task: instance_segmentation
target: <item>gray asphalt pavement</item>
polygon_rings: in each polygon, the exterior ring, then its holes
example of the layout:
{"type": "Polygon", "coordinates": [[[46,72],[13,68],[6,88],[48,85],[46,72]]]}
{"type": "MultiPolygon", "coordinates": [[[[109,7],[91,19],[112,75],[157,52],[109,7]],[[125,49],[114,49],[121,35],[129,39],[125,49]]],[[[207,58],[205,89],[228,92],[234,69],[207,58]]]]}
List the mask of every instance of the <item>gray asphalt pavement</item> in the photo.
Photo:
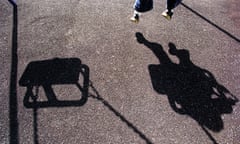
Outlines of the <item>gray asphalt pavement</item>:
{"type": "Polygon", "coordinates": [[[0,143],[33,144],[142,144],[146,143],[161,144],[240,144],[240,105],[237,101],[240,97],[240,12],[238,0],[220,0],[216,1],[204,0],[193,1],[185,0],[175,9],[172,20],[168,21],[161,16],[161,12],[165,9],[166,1],[154,1],[154,9],[141,15],[139,24],[130,23],[129,19],[132,15],[134,0],[40,0],[18,0],[16,5],[6,0],[0,0],[0,53],[1,57],[0,90],[0,143]],[[37,94],[37,102],[30,97],[37,94]],[[79,84],[76,79],[80,70],[79,84]],[[80,60],[83,65],[80,69],[78,67],[80,60]],[[39,88],[35,89],[38,84],[39,88]]]}

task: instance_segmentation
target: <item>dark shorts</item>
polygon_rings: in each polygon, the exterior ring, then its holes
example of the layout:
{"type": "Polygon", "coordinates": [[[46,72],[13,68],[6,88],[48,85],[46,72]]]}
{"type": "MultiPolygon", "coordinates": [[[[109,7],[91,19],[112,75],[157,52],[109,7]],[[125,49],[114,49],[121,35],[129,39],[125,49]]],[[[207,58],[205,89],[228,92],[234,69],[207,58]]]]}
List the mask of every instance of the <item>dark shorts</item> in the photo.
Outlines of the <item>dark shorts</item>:
{"type": "Polygon", "coordinates": [[[153,0],[136,0],[134,5],[134,9],[139,12],[145,12],[149,11],[153,9],[153,0]]]}

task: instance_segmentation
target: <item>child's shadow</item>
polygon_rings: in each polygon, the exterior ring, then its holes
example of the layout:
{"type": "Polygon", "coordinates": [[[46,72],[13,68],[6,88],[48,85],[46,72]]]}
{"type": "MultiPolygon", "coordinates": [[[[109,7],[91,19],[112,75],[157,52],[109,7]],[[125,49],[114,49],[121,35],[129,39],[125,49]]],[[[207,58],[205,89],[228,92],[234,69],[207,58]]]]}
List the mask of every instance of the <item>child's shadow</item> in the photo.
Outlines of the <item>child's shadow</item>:
{"type": "Polygon", "coordinates": [[[173,43],[169,43],[169,54],[176,56],[179,60],[179,64],[173,63],[164,50],[160,44],[150,42],[144,38],[144,36],[140,33],[136,33],[136,38],[139,43],[143,44],[151,50],[159,60],[160,64],[156,65],[152,64],[148,66],[152,84],[154,89],[160,94],[166,94],[168,98],[170,104],[173,110],[178,113],[187,115],[197,121],[199,125],[203,128],[207,128],[215,132],[220,132],[223,128],[223,121],[221,115],[225,113],[231,113],[233,110],[232,106],[239,100],[231,94],[225,87],[218,83],[214,77],[210,72],[195,65],[191,62],[189,52],[184,49],[177,49],[173,43]]]}

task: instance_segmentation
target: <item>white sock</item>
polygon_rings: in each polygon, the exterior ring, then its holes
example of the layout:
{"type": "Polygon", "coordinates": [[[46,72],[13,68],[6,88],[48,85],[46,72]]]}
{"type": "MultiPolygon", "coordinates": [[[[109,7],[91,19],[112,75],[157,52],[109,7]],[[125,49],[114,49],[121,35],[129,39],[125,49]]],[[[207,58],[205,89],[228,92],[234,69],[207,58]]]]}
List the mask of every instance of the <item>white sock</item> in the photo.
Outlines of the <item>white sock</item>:
{"type": "Polygon", "coordinates": [[[135,10],[134,11],[134,15],[141,15],[141,13],[135,10]]]}

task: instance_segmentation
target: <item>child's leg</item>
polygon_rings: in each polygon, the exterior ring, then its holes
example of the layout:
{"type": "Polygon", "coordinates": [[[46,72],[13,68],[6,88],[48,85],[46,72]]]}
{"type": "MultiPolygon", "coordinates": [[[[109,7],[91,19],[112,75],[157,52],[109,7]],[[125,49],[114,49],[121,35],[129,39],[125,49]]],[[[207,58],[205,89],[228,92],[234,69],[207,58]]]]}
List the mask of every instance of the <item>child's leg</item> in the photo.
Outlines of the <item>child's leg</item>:
{"type": "Polygon", "coordinates": [[[167,0],[167,10],[169,11],[173,11],[171,10],[175,8],[176,0],[167,0]]]}
{"type": "Polygon", "coordinates": [[[180,4],[181,0],[167,0],[167,10],[169,11],[173,11],[174,8],[179,4],[180,4]]]}
{"type": "Polygon", "coordinates": [[[134,10],[134,12],[133,16],[129,19],[133,22],[138,23],[139,22],[139,18],[140,14],[138,11],[134,10]]]}
{"type": "Polygon", "coordinates": [[[163,15],[166,19],[170,20],[173,14],[173,9],[182,1],[180,0],[167,0],[167,9],[162,13],[162,17],[163,15]]]}
{"type": "Polygon", "coordinates": [[[139,20],[140,13],[142,13],[152,10],[153,6],[153,0],[135,0],[134,7],[134,11],[135,9],[133,17],[132,16],[131,21],[136,22],[140,21],[139,20]]]}
{"type": "Polygon", "coordinates": [[[134,12],[133,16],[129,19],[133,22],[138,23],[139,21],[139,17],[140,13],[136,10],[138,10],[139,7],[140,9],[141,4],[141,0],[135,0],[134,7],[133,5],[134,11],[134,12]]]}

